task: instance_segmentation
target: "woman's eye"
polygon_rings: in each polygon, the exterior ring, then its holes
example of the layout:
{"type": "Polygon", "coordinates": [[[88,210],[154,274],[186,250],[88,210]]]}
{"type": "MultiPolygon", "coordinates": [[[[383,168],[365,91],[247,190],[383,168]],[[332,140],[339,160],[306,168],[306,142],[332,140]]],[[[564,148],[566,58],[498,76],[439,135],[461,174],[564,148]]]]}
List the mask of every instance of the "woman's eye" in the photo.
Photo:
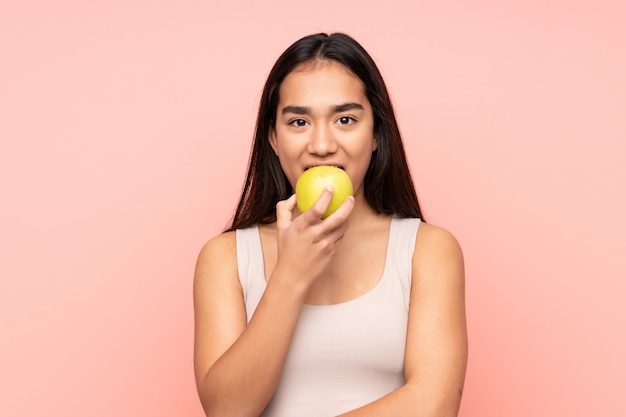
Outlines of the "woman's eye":
{"type": "Polygon", "coordinates": [[[338,121],[342,125],[348,125],[354,123],[355,121],[356,120],[351,117],[347,116],[341,116],[338,121]]]}
{"type": "Polygon", "coordinates": [[[295,119],[289,122],[290,125],[298,127],[302,127],[306,126],[306,121],[303,119],[295,119]]]}

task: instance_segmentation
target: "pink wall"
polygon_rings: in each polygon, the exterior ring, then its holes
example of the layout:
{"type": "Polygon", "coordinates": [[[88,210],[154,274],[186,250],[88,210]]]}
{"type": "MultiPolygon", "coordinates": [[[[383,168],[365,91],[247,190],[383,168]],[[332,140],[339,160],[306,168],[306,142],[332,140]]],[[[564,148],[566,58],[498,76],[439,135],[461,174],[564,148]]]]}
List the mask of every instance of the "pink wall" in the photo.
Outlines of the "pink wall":
{"type": "Polygon", "coordinates": [[[452,230],[463,244],[467,261],[467,295],[471,350],[462,417],[619,416],[626,408],[622,389],[626,381],[626,313],[622,299],[625,291],[626,173],[626,8],[618,1],[540,1],[418,2],[388,0],[375,7],[354,1],[297,2],[166,1],[48,2],[32,0],[0,3],[0,325],[0,416],[202,416],[193,383],[191,282],[195,258],[202,243],[227,223],[242,183],[261,85],[276,56],[295,38],[317,31],[346,31],[358,38],[377,60],[392,92],[419,192],[429,219],[452,230]]]}

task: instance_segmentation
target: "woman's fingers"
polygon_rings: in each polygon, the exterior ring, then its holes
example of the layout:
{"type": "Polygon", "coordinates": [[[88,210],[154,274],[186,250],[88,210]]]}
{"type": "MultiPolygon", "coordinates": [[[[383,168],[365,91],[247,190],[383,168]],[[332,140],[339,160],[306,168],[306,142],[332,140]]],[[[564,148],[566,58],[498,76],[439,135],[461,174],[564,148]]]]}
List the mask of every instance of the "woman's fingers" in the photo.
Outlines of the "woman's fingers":
{"type": "Polygon", "coordinates": [[[312,206],[302,214],[310,223],[315,224],[320,222],[322,216],[325,212],[332,199],[334,191],[331,186],[325,188],[320,196],[312,206]]]}
{"type": "Polygon", "coordinates": [[[277,227],[279,228],[283,228],[290,224],[293,218],[293,213],[295,209],[296,205],[296,199],[294,194],[287,199],[281,201],[277,203],[276,207],[277,227]]]}
{"type": "Polygon", "coordinates": [[[331,215],[325,219],[320,219],[331,201],[333,194],[332,189],[326,189],[310,209],[295,218],[296,204],[294,196],[279,202],[276,207],[278,235],[278,261],[282,265],[289,265],[294,276],[310,284],[324,271],[335,253],[336,247],[343,237],[348,227],[347,219],[354,206],[354,198],[350,197],[331,215]]]}
{"type": "Polygon", "coordinates": [[[353,209],[355,204],[355,199],[353,196],[349,196],[337,209],[337,210],[328,217],[327,220],[333,217],[341,219],[340,221],[345,221],[353,209]]]}
{"type": "MultiPolygon", "coordinates": [[[[319,224],[331,201],[334,193],[332,187],[326,187],[316,202],[300,216],[310,224],[319,224]]],[[[295,194],[286,199],[278,202],[276,208],[276,213],[278,226],[288,226],[294,219],[294,212],[297,206],[295,194]]],[[[349,196],[331,215],[324,219],[324,223],[332,230],[337,225],[346,221],[355,204],[355,200],[353,196],[349,196]]]]}
{"type": "Polygon", "coordinates": [[[340,205],[338,209],[323,221],[323,225],[327,226],[330,234],[334,235],[335,242],[339,242],[342,238],[348,227],[348,218],[355,205],[355,200],[353,196],[350,196],[340,205]]]}

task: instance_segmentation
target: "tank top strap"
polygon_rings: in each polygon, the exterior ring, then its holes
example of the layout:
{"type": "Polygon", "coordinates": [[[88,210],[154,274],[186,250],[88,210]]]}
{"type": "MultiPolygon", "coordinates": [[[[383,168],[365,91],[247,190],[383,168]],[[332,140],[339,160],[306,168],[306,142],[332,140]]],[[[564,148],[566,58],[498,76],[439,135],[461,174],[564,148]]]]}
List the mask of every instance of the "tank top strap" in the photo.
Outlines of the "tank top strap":
{"type": "Polygon", "coordinates": [[[263,255],[258,227],[256,225],[249,228],[236,230],[237,263],[239,280],[242,288],[246,307],[248,321],[249,321],[264,291],[266,286],[263,255]]]}
{"type": "Polygon", "coordinates": [[[418,218],[404,218],[394,217],[391,222],[388,247],[387,263],[386,268],[393,269],[400,282],[405,303],[408,307],[410,296],[412,272],[412,262],[415,246],[416,238],[421,220],[418,218]]]}

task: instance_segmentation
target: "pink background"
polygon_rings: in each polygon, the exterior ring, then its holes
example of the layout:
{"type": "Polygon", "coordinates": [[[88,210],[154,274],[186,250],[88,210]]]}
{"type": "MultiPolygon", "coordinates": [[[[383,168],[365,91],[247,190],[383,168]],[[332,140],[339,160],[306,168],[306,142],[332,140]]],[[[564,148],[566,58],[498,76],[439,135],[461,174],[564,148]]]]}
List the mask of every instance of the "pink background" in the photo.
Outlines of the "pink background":
{"type": "Polygon", "coordinates": [[[626,8],[621,1],[386,1],[367,6],[361,1],[145,1],[2,1],[0,5],[0,331],[0,416],[202,416],[192,376],[192,273],[200,245],[227,225],[242,184],[262,84],[277,55],[298,37],[318,31],[345,31],[355,36],[372,54],[385,76],[395,104],[422,204],[430,221],[452,230],[464,247],[467,269],[467,305],[471,347],[462,417],[623,416],[626,408],[626,310],[624,306],[626,267],[623,238],[626,231],[626,8]]]}

